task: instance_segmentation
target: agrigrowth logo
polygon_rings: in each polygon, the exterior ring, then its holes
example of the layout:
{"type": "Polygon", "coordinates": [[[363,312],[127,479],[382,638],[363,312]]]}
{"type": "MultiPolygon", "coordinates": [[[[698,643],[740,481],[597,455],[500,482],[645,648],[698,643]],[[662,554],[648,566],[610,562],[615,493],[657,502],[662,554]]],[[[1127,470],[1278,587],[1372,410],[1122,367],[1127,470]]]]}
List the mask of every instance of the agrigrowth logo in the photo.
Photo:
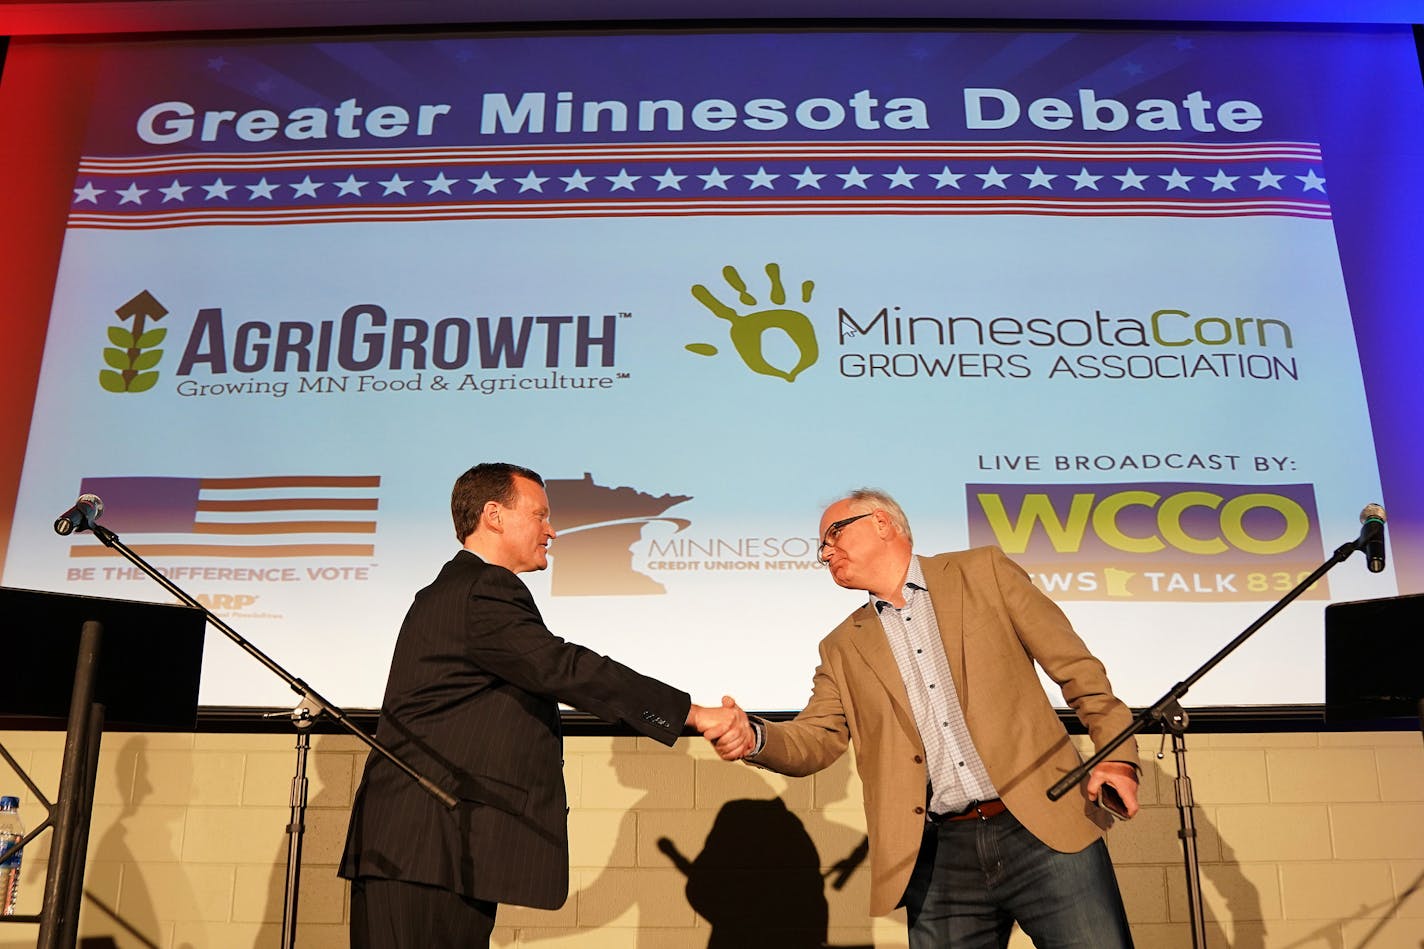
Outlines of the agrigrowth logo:
{"type": "MultiPolygon", "coordinates": [[[[779,264],[767,263],[764,269],[769,282],[768,297],[771,307],[756,309],[760,303],[734,266],[728,265],[722,269],[723,278],[747,312],[739,312],[716,296],[705,285],[696,284],[691,287],[691,294],[716,317],[728,321],[730,341],[747,368],[756,373],[795,382],[797,376],[817,362],[819,349],[814,327],[806,314],[799,310],[786,308],[787,294],[782,282],[779,264]],[[765,335],[772,330],[780,330],[796,348],[796,360],[789,369],[781,368],[769,361],[765,348],[765,335]]],[[[685,345],[687,350],[699,355],[712,356],[718,353],[718,347],[709,343],[699,342],[685,345]]],[[[814,281],[806,280],[801,283],[800,303],[810,303],[814,287],[814,281]]]]}
{"type": "Polygon", "coordinates": [[[102,350],[103,361],[111,368],[99,371],[99,383],[104,390],[115,393],[136,393],[152,389],[161,375],[154,369],[162,359],[163,351],[159,346],[167,335],[167,329],[147,326],[164,318],[169,311],[145,289],[115,310],[121,325],[107,327],[107,336],[110,344],[102,350]]]}

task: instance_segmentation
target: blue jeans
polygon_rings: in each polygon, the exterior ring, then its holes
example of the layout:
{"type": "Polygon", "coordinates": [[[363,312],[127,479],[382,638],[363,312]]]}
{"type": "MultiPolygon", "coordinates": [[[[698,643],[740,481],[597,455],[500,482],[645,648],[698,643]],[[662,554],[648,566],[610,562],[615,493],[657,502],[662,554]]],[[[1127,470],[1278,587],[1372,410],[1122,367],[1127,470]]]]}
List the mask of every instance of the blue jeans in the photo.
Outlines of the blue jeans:
{"type": "Polygon", "coordinates": [[[1078,854],[1062,854],[1041,843],[1008,811],[987,820],[974,819],[927,824],[919,855],[903,900],[907,913],[910,949],[1004,949],[1015,920],[1038,949],[1127,949],[1133,946],[1124,909],[1105,843],[1100,839],[1078,854]]]}

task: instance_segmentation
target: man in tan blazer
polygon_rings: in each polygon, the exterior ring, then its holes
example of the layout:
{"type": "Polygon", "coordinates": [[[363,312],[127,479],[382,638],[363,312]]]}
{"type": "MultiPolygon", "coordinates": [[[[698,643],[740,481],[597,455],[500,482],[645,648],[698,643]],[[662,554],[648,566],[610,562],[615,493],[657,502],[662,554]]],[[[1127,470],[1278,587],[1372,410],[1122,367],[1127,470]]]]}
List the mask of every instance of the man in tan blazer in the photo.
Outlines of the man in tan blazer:
{"type": "Polygon", "coordinates": [[[822,517],[820,557],[839,586],[869,592],[870,598],[822,641],[810,702],[791,722],[756,721],[744,747],[729,739],[717,746],[724,758],[750,752],[750,763],[798,777],[826,768],[853,743],[863,785],[870,847],[872,916],[906,905],[911,949],[1006,946],[1014,921],[1041,947],[1131,947],[1125,914],[1101,835],[1112,820],[1095,802],[1111,796],[1128,817],[1137,812],[1136,744],[1128,741],[1067,796],[1051,803],[1044,792],[1081,762],[1036,673],[1035,663],[1048,673],[1099,748],[1131,722],[1131,712],[1112,693],[1105,671],[1061,612],[997,546],[921,558],[913,554],[910,526],[895,500],[880,492],[862,489],[831,505],[822,517]]]}

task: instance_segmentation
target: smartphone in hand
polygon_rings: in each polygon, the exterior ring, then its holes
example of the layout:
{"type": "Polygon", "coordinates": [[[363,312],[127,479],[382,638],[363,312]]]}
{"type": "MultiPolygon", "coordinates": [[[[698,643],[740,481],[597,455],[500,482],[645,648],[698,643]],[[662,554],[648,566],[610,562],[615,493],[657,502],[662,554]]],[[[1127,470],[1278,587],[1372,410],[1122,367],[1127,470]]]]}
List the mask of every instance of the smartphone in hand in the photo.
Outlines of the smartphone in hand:
{"type": "Polygon", "coordinates": [[[1099,788],[1096,804],[1101,808],[1122,821],[1130,819],[1125,803],[1120,795],[1110,784],[1105,783],[1099,788]]]}

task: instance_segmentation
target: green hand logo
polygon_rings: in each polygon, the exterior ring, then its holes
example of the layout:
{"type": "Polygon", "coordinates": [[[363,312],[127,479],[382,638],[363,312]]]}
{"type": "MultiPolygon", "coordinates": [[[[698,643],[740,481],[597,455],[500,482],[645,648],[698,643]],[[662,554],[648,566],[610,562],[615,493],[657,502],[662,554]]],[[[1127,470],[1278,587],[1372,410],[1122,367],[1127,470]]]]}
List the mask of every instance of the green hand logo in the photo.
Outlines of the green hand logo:
{"type": "MultiPolygon", "coordinates": [[[[730,323],[730,340],[746,367],[759,374],[774,376],[793,383],[798,375],[817,361],[819,353],[814,327],[808,317],[798,310],[782,308],[787,299],[778,264],[769,262],[764,269],[770,282],[770,302],[776,307],[740,314],[713,295],[705,285],[697,284],[691,288],[692,295],[715,316],[730,323]],[[784,370],[767,362],[762,345],[764,335],[770,330],[781,330],[796,346],[800,356],[791,370],[784,370]]],[[[744,307],[754,307],[758,303],[735,268],[729,265],[722,269],[723,276],[744,307]]],[[[687,351],[710,357],[718,353],[717,347],[707,343],[686,344],[687,351]]],[[[801,284],[801,302],[809,304],[815,284],[808,279],[801,284]]]]}
{"type": "Polygon", "coordinates": [[[163,350],[155,348],[164,340],[167,331],[163,328],[144,329],[147,320],[159,321],[169,312],[145,289],[115,311],[121,321],[133,320],[131,328],[111,325],[106,333],[112,345],[103,349],[103,360],[112,368],[99,371],[99,383],[104,390],[116,393],[145,391],[153,387],[159,379],[159,373],[153,370],[162,358],[163,350]]]}

